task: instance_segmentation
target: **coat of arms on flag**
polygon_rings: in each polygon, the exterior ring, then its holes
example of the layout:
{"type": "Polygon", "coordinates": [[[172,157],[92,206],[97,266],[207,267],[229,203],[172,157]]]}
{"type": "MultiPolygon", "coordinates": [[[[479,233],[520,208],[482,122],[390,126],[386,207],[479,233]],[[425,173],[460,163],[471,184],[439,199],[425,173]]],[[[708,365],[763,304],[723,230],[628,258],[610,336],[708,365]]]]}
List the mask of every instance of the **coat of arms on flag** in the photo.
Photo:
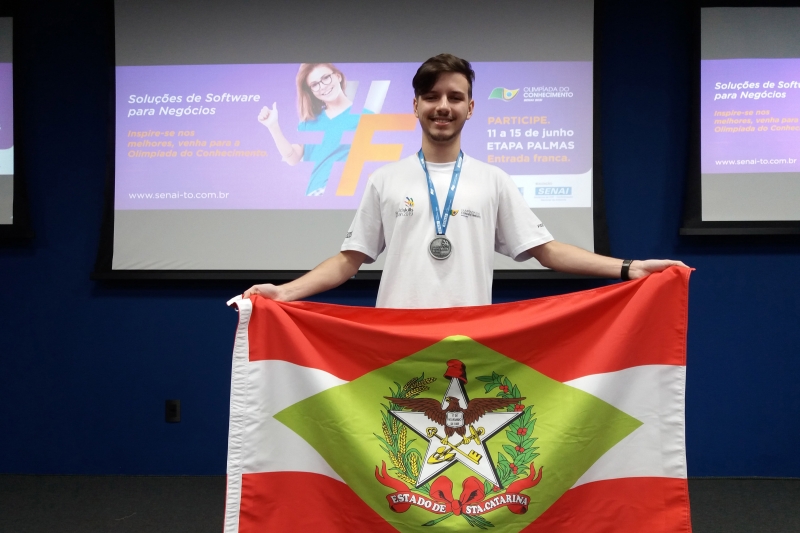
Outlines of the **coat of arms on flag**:
{"type": "Polygon", "coordinates": [[[689,532],[683,417],[688,270],[673,268],[645,279],[562,296],[492,306],[421,310],[371,309],[302,302],[279,303],[260,298],[236,301],[239,317],[232,373],[226,532],[279,531],[311,527],[324,531],[462,531],[477,529],[512,532],[689,532]]]}

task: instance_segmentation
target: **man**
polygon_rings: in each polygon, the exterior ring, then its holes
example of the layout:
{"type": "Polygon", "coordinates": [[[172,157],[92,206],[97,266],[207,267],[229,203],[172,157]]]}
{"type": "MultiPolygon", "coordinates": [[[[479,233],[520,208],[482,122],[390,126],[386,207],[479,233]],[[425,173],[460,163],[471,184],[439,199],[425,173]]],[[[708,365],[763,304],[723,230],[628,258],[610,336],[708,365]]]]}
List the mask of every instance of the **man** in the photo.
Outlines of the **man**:
{"type": "Polygon", "coordinates": [[[463,155],[460,146],[462,128],[473,112],[472,87],[474,73],[468,62],[448,54],[441,54],[426,61],[418,70],[412,82],[415,92],[414,111],[423,132],[421,153],[382,167],[370,177],[361,204],[339,253],[297,280],[281,285],[263,284],[250,287],[243,296],[259,295],[281,301],[296,300],[336,287],[354,275],[363,263],[372,263],[385,248],[387,255],[377,301],[377,307],[427,308],[490,304],[494,250],[520,261],[534,257],[545,267],[564,272],[612,278],[637,279],[674,265],[685,266],[682,262],[667,260],[627,261],[598,255],[576,247],[555,241],[526,204],[509,176],[497,168],[463,155]]]}

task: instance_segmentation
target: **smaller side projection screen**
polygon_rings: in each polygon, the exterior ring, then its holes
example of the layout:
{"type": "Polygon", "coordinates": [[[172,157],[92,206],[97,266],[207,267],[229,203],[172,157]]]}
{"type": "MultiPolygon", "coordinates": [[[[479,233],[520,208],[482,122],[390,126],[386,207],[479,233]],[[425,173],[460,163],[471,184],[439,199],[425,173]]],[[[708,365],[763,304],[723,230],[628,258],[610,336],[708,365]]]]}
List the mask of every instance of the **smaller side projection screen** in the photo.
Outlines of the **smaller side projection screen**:
{"type": "Polygon", "coordinates": [[[14,127],[13,107],[12,18],[8,17],[0,17],[0,225],[13,225],[14,199],[14,127]]]}
{"type": "Polygon", "coordinates": [[[800,222],[800,78],[800,7],[729,7],[701,9],[700,88],[700,128],[701,222],[800,222]]]}

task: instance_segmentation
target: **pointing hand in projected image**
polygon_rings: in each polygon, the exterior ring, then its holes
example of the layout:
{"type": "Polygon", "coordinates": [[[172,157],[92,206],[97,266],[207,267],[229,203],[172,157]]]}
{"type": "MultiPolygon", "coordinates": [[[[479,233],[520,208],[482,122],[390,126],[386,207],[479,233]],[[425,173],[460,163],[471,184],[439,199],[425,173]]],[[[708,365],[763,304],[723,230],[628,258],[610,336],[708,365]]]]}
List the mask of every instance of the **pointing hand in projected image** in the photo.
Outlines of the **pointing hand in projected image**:
{"type": "MultiPolygon", "coordinates": [[[[345,74],[334,65],[329,63],[305,63],[300,65],[295,81],[297,89],[297,110],[300,123],[296,126],[299,131],[320,131],[324,133],[321,143],[305,144],[293,144],[286,137],[279,126],[277,106],[262,108],[257,119],[267,127],[283,160],[290,165],[295,165],[301,161],[314,163],[305,193],[307,197],[323,195],[335,163],[346,161],[351,145],[341,143],[344,132],[356,130],[361,114],[352,112],[352,98],[346,93],[347,85],[345,74]]],[[[371,113],[367,108],[362,113],[371,113]]]]}
{"type": "MultiPolygon", "coordinates": [[[[683,262],[671,260],[623,260],[604,256],[555,240],[530,208],[510,177],[500,169],[465,155],[461,149],[461,131],[472,115],[475,105],[472,95],[473,70],[468,62],[447,53],[427,60],[418,70],[412,82],[414,90],[413,111],[423,131],[419,153],[378,169],[369,178],[361,203],[339,253],[295,281],[277,286],[269,284],[252,286],[243,296],[259,295],[285,301],[300,299],[337,286],[356,274],[363,263],[372,263],[386,249],[386,260],[377,299],[377,307],[410,308],[428,308],[485,305],[491,303],[493,271],[496,251],[519,262],[534,258],[544,267],[571,274],[635,280],[674,267],[687,267],[683,262]]],[[[324,98],[332,98],[339,76],[328,67],[316,67],[297,82],[324,98]]]]}
{"type": "Polygon", "coordinates": [[[282,157],[282,160],[292,166],[296,165],[303,157],[304,153],[303,145],[293,144],[286,138],[281,129],[278,120],[279,115],[277,108],[277,103],[273,103],[272,109],[264,105],[257,117],[259,122],[268,128],[272,136],[278,150],[282,157]]]}
{"type": "Polygon", "coordinates": [[[258,116],[258,120],[265,126],[269,128],[277,125],[278,121],[278,115],[277,104],[275,101],[271,109],[267,106],[262,107],[262,109],[258,116]]]}

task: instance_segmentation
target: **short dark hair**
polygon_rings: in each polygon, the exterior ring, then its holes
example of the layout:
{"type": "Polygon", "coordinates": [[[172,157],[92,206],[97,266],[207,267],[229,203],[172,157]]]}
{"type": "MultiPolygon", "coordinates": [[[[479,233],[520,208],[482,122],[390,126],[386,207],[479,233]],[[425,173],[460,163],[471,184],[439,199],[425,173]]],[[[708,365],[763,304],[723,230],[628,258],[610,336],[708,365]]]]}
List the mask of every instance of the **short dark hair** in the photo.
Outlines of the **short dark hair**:
{"type": "Polygon", "coordinates": [[[468,96],[472,98],[472,85],[475,78],[475,74],[469,62],[450,54],[440,54],[429,59],[422,64],[417,71],[412,81],[415,97],[419,96],[430,91],[443,73],[459,73],[465,76],[469,84],[468,96]]]}

